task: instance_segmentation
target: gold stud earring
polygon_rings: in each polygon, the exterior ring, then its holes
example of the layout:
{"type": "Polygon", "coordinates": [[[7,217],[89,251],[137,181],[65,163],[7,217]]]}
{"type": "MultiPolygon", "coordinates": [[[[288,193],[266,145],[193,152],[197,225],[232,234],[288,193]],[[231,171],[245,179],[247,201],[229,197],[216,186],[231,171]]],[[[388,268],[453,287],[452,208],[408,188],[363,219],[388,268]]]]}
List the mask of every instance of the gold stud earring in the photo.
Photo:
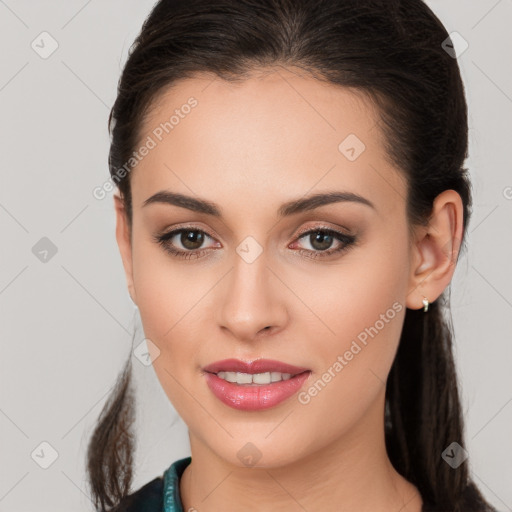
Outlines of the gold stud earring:
{"type": "Polygon", "coordinates": [[[423,304],[424,306],[423,311],[426,312],[428,311],[429,302],[427,298],[425,296],[423,299],[423,304]]]}

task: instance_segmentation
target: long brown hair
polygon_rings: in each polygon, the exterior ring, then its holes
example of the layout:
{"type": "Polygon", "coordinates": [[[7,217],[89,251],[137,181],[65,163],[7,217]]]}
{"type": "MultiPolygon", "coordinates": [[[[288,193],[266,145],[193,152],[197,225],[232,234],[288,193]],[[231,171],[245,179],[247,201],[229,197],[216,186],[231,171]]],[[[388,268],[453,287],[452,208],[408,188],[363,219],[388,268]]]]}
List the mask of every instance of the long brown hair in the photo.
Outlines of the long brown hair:
{"type": "MultiPolygon", "coordinates": [[[[422,0],[161,0],[153,7],[131,49],[118,84],[117,98],[108,119],[111,136],[109,163],[111,178],[119,188],[131,227],[132,212],[130,178],[125,166],[140,140],[140,130],[148,110],[159,94],[175,82],[201,72],[210,72],[226,80],[243,80],[252,69],[273,64],[296,66],[329,83],[355,88],[367,94],[379,108],[389,158],[404,175],[408,182],[407,211],[409,226],[426,223],[437,195],[449,188],[461,194],[464,210],[464,235],[471,212],[471,193],[467,170],[463,167],[468,147],[467,105],[457,60],[443,48],[449,36],[444,26],[422,0]]],[[[453,469],[442,457],[443,452],[454,440],[464,447],[464,426],[452,349],[453,328],[448,318],[449,298],[446,292],[426,312],[407,309],[398,351],[390,372],[386,389],[386,445],[391,462],[404,477],[418,487],[425,503],[443,511],[466,512],[490,509],[469,475],[467,461],[453,469]]],[[[87,470],[95,506],[102,511],[117,504],[130,490],[135,439],[131,427],[134,405],[130,382],[131,362],[129,358],[110,399],[104,407],[88,447],[87,470]]]]}

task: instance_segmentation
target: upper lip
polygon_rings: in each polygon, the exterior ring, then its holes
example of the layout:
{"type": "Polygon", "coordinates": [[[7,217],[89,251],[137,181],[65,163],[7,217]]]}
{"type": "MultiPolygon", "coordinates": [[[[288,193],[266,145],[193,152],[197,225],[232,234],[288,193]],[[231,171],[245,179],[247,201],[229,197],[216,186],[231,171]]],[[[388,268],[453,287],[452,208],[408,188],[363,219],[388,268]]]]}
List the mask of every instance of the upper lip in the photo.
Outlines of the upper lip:
{"type": "Polygon", "coordinates": [[[267,359],[258,359],[247,362],[236,359],[224,359],[210,364],[204,367],[203,370],[210,373],[217,373],[223,371],[228,371],[252,374],[270,372],[288,373],[294,375],[308,371],[310,369],[295,366],[280,361],[267,359]]]}

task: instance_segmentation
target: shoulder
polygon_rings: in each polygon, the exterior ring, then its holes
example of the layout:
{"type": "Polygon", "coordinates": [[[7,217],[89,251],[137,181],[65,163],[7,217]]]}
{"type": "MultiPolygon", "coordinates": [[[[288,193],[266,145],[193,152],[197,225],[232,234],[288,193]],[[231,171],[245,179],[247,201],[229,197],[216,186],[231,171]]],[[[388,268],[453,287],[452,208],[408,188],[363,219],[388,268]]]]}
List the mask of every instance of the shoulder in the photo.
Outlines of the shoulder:
{"type": "Polygon", "coordinates": [[[123,500],[110,512],[160,512],[163,508],[163,480],[162,476],[159,476],[149,482],[134,492],[124,497],[123,500]]]}

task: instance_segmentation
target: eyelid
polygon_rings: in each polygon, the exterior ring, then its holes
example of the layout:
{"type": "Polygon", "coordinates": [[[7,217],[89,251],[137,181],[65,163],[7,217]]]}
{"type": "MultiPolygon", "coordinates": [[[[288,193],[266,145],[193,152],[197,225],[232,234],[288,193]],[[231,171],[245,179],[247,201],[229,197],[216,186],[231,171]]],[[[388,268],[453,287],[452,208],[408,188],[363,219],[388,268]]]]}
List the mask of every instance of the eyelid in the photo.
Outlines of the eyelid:
{"type": "Polygon", "coordinates": [[[320,230],[326,230],[330,231],[339,232],[344,235],[349,236],[355,236],[355,233],[347,227],[339,225],[340,226],[334,227],[330,226],[325,223],[319,222],[321,223],[316,223],[312,222],[309,226],[302,228],[294,235],[298,238],[307,233],[311,231],[320,230]]]}
{"type": "Polygon", "coordinates": [[[160,231],[156,236],[159,237],[166,236],[172,234],[176,235],[178,232],[186,230],[202,232],[209,236],[212,240],[217,238],[209,231],[209,229],[198,225],[188,224],[179,224],[171,228],[167,228],[160,231]]]}

